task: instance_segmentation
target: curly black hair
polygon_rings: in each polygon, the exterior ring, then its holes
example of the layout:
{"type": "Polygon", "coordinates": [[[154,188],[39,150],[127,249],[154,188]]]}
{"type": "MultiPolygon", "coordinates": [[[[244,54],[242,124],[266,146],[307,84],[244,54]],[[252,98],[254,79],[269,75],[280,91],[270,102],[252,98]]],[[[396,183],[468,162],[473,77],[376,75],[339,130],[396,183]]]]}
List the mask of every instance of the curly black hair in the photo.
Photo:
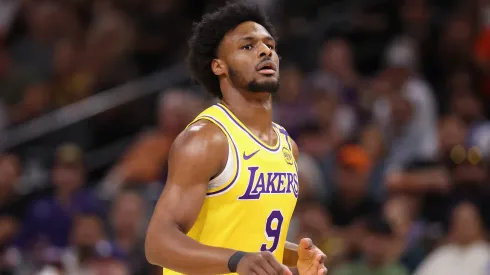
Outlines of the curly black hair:
{"type": "Polygon", "coordinates": [[[187,58],[187,62],[191,73],[196,80],[202,84],[209,93],[218,98],[222,98],[222,94],[220,89],[218,77],[211,71],[211,62],[217,55],[217,50],[226,33],[235,28],[242,23],[248,21],[256,22],[268,30],[272,37],[276,39],[275,29],[263,11],[256,5],[248,4],[241,1],[237,2],[229,2],[224,6],[214,12],[206,14],[202,17],[202,20],[194,25],[193,33],[189,41],[189,52],[187,58]]]}

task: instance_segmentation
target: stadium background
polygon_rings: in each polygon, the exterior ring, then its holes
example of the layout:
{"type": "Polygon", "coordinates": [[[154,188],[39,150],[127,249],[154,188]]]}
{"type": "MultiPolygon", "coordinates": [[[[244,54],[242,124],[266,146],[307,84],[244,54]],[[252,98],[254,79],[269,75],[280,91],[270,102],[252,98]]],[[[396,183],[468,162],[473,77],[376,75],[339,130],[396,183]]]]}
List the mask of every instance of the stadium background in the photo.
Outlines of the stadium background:
{"type": "MultiPolygon", "coordinates": [[[[281,89],[275,100],[274,119],[287,128],[302,149],[299,163],[301,188],[300,199],[289,234],[290,241],[307,235],[328,254],[329,275],[400,275],[407,274],[482,275],[490,272],[490,249],[487,243],[490,208],[489,178],[490,126],[488,122],[490,91],[490,0],[329,0],[253,0],[266,9],[279,29],[281,62],[281,89]]],[[[146,224],[165,181],[167,153],[173,138],[211,99],[190,79],[183,63],[192,22],[198,20],[202,13],[221,5],[223,1],[187,0],[1,0],[0,9],[0,274],[160,274],[160,270],[146,264],[143,245],[146,224]]]]}

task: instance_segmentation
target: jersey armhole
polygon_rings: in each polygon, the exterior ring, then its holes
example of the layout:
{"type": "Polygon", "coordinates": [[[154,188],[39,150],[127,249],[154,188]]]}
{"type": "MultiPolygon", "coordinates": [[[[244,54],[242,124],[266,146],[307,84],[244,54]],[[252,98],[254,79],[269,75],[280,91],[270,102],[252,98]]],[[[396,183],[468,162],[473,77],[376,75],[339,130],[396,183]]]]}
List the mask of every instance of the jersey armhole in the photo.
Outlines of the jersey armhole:
{"type": "Polygon", "coordinates": [[[296,172],[298,172],[298,160],[295,158],[294,157],[292,145],[292,139],[291,137],[285,128],[280,125],[276,123],[273,123],[282,135],[283,135],[289,150],[290,150],[293,155],[295,170],[296,168],[296,172]]]}
{"type": "Polygon", "coordinates": [[[219,173],[211,179],[208,184],[207,196],[215,196],[224,193],[232,187],[238,178],[240,167],[240,161],[236,144],[231,135],[226,129],[222,123],[217,119],[209,115],[202,115],[195,119],[190,125],[200,120],[207,120],[219,127],[222,132],[224,133],[227,138],[228,148],[228,153],[227,160],[225,166],[220,173],[219,173]]]}

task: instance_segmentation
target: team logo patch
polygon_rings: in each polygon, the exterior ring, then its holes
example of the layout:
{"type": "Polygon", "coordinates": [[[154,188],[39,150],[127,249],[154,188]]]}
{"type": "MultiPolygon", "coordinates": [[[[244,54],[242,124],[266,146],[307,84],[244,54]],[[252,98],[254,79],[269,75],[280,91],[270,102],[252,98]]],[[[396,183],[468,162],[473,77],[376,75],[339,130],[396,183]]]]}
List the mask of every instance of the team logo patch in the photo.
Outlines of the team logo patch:
{"type": "Polygon", "coordinates": [[[287,164],[292,165],[294,164],[294,161],[293,156],[291,152],[288,148],[284,147],[283,146],[282,152],[283,150],[284,158],[287,164]]]}

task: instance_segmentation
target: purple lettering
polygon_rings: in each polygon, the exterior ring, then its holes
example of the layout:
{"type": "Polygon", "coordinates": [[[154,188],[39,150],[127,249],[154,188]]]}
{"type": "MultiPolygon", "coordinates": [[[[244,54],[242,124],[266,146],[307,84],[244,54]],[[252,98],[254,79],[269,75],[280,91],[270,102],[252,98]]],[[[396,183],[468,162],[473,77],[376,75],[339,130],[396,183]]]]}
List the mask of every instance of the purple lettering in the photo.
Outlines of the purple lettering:
{"type": "Polygon", "coordinates": [[[268,179],[266,193],[277,193],[274,183],[276,178],[279,176],[280,176],[281,173],[268,173],[268,179]]]}
{"type": "Polygon", "coordinates": [[[286,191],[285,187],[284,186],[284,176],[287,174],[281,173],[280,172],[278,183],[278,190],[277,188],[278,193],[285,193],[286,191]]]}
{"type": "Polygon", "coordinates": [[[240,200],[253,200],[260,199],[261,194],[283,194],[287,193],[289,194],[293,193],[293,195],[298,199],[298,177],[296,173],[272,172],[262,173],[264,172],[258,172],[259,167],[247,167],[250,174],[249,181],[245,193],[238,198],[240,200]]]}
{"type": "Polygon", "coordinates": [[[293,177],[294,181],[293,188],[293,192],[296,198],[298,198],[299,192],[299,187],[298,178],[297,174],[294,174],[293,177]]]}
{"type": "Polygon", "coordinates": [[[250,172],[250,177],[248,185],[246,190],[244,194],[240,197],[237,199],[250,200],[256,199],[260,198],[260,193],[258,194],[252,195],[251,192],[252,188],[254,187],[255,175],[259,167],[248,167],[248,169],[250,172]]]}
{"type": "Polygon", "coordinates": [[[287,176],[288,183],[287,184],[287,188],[286,192],[289,193],[291,193],[291,189],[295,190],[294,189],[293,182],[293,175],[290,173],[288,173],[287,176]]]}
{"type": "Polygon", "coordinates": [[[265,185],[264,174],[262,173],[260,173],[257,183],[255,187],[252,192],[252,194],[259,194],[259,197],[261,193],[265,193],[266,192],[265,185]]]}

